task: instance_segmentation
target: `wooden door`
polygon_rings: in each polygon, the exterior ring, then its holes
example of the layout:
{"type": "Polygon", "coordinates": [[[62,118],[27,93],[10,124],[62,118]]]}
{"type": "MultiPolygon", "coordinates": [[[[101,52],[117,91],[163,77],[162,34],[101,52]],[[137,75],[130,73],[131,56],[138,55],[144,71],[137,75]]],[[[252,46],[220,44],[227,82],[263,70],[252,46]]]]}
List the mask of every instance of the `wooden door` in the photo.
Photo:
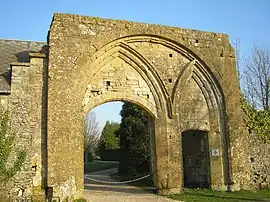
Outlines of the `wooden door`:
{"type": "Polygon", "coordinates": [[[182,133],[182,139],[183,157],[184,179],[184,187],[195,188],[208,188],[210,184],[210,161],[209,154],[208,137],[207,132],[203,131],[195,130],[189,130],[191,131],[186,131],[182,133]]]}

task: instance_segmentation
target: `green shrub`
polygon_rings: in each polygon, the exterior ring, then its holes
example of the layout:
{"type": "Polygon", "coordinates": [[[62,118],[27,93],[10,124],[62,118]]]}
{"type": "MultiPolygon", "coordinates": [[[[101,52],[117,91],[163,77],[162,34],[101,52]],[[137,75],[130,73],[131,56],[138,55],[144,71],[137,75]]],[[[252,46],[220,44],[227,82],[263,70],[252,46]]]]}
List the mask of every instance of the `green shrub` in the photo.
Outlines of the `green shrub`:
{"type": "Polygon", "coordinates": [[[245,98],[242,97],[241,102],[242,109],[243,109],[246,115],[245,119],[245,123],[250,133],[253,133],[257,135],[263,142],[268,143],[270,142],[270,111],[268,110],[261,110],[257,109],[249,104],[245,99],[245,98]]]}
{"type": "Polygon", "coordinates": [[[12,150],[15,137],[15,135],[12,131],[10,127],[10,122],[9,113],[8,111],[1,108],[0,109],[0,183],[5,183],[16,174],[16,172],[20,171],[23,164],[25,160],[26,155],[25,151],[19,151],[17,154],[17,158],[14,163],[13,167],[7,168],[6,164],[10,156],[12,150]]]}

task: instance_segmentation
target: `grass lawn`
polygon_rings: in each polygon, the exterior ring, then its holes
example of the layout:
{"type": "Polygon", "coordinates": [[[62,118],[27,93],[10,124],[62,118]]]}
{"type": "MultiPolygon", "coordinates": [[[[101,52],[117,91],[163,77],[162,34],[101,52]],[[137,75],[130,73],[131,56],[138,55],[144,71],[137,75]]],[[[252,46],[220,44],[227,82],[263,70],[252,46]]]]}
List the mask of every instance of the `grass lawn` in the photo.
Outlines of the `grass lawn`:
{"type": "Polygon", "coordinates": [[[100,161],[95,160],[92,162],[85,162],[84,165],[84,172],[86,173],[93,172],[97,171],[104,170],[112,168],[117,168],[119,164],[119,162],[111,161],[100,161]]]}
{"type": "Polygon", "coordinates": [[[188,189],[184,188],[184,194],[182,195],[172,195],[168,197],[179,201],[191,202],[205,201],[210,202],[246,202],[251,201],[249,202],[264,201],[268,201],[270,202],[270,191],[269,189],[261,190],[256,192],[252,191],[248,191],[230,192],[216,192],[211,190],[205,189],[188,189]]]}

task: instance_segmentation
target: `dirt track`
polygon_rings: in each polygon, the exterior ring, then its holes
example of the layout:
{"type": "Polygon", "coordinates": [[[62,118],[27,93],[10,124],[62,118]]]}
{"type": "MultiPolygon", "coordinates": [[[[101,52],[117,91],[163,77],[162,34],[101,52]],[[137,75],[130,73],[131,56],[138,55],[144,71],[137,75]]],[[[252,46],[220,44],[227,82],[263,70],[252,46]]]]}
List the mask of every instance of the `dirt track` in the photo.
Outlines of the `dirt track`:
{"type": "Polygon", "coordinates": [[[113,168],[107,170],[99,171],[85,174],[85,186],[84,190],[85,194],[84,193],[85,198],[90,202],[107,202],[105,201],[112,202],[168,202],[176,201],[171,199],[160,196],[153,194],[152,188],[144,189],[127,184],[115,185],[110,185],[93,182],[87,179],[88,177],[104,181],[116,181],[109,176],[117,172],[117,168],[113,168]]]}

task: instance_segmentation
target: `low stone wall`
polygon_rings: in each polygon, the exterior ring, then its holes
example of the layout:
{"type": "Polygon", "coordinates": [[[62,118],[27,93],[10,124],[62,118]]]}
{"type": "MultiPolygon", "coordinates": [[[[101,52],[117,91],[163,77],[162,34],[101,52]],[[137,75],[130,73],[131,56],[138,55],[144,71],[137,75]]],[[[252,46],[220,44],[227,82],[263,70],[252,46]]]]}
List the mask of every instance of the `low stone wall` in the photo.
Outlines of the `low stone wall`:
{"type": "Polygon", "coordinates": [[[267,144],[261,141],[258,136],[254,135],[250,135],[249,138],[250,142],[249,143],[249,153],[250,151],[249,157],[249,161],[251,168],[251,184],[255,189],[270,188],[270,145],[269,143],[267,144]]]}

